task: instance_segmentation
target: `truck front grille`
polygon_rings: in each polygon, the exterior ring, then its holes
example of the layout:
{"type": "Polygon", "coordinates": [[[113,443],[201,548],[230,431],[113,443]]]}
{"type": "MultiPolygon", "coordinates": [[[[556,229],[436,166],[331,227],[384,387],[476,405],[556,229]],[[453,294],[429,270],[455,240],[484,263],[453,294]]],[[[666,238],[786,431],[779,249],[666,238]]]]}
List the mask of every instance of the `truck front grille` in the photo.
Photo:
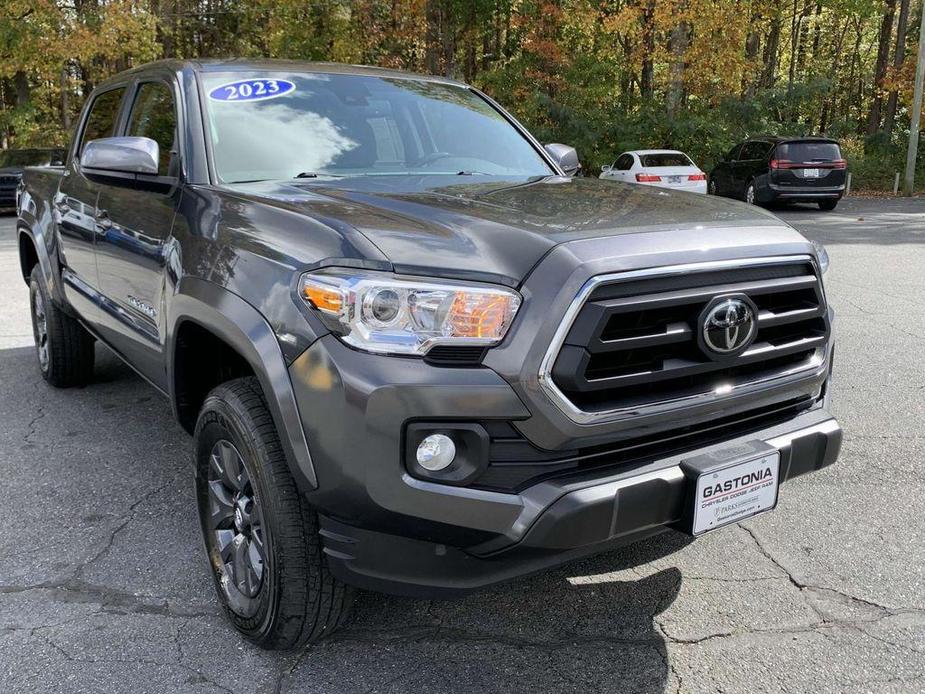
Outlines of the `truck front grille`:
{"type": "Polygon", "coordinates": [[[0,178],[0,187],[15,187],[18,183],[21,177],[13,175],[2,175],[0,178]]]}
{"type": "Polygon", "coordinates": [[[817,369],[823,361],[830,328],[821,285],[812,261],[807,257],[750,262],[742,267],[673,268],[660,271],[631,272],[599,278],[583,296],[548,374],[558,393],[576,412],[591,417],[623,411],[639,412],[650,406],[684,405],[699,399],[713,399],[750,387],[817,369]],[[757,331],[751,344],[737,357],[716,361],[698,340],[704,310],[718,297],[745,295],[757,310],[757,331]]]}

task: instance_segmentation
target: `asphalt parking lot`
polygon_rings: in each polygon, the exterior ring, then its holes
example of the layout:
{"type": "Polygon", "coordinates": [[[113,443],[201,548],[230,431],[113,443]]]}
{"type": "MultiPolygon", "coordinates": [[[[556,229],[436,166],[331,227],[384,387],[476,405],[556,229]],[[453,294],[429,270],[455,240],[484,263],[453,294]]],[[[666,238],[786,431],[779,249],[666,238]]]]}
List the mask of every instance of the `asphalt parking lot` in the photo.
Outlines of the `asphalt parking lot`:
{"type": "Polygon", "coordinates": [[[0,217],[0,661],[0,692],[431,692],[920,692],[925,690],[925,486],[921,456],[925,451],[925,201],[848,199],[832,214],[809,208],[778,212],[808,236],[826,243],[833,262],[826,288],[839,316],[834,410],[847,431],[841,460],[830,469],[783,486],[778,510],[689,544],[677,535],[658,539],[454,602],[426,602],[361,593],[345,630],[304,652],[284,655],[261,652],[240,640],[218,613],[202,551],[193,498],[188,438],[172,420],[165,401],[100,347],[96,383],[81,390],[53,391],[40,379],[31,345],[26,289],[19,276],[12,217],[0,217]]]}

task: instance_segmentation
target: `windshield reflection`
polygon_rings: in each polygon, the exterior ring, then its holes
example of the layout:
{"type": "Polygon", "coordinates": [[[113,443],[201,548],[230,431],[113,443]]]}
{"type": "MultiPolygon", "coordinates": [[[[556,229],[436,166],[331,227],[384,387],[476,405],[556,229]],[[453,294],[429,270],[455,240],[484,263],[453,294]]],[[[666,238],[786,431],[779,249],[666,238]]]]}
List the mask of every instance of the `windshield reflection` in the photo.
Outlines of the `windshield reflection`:
{"type": "Polygon", "coordinates": [[[252,72],[209,74],[204,77],[207,112],[215,168],[222,183],[323,176],[438,175],[548,176],[554,173],[532,144],[484,99],[465,87],[421,80],[372,77],[361,75],[252,72]],[[249,95],[273,80],[294,84],[294,88],[276,96],[213,98],[230,92],[223,86],[251,79],[255,88],[244,90],[249,95]]]}

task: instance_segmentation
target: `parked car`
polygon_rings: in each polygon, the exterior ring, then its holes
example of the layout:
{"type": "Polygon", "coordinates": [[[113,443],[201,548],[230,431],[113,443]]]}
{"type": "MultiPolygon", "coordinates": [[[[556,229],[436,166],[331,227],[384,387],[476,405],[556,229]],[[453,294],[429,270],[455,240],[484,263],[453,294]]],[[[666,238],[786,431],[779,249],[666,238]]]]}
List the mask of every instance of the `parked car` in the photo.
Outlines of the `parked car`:
{"type": "Polygon", "coordinates": [[[64,169],[27,169],[17,225],[22,276],[28,285],[38,367],[48,384],[64,388],[92,380],[95,340],[108,346],[167,398],[191,441],[199,516],[217,596],[231,622],[245,637],[266,648],[292,648],[330,633],[343,618],[353,586],[426,598],[457,595],[671,530],[695,536],[775,508],[781,483],[836,462],[842,431],[828,409],[833,319],[823,291],[825,252],[769,212],[713,198],[566,176],[579,165],[573,148],[542,146],[489,98],[457,81],[373,68],[287,61],[170,61],[139,67],[98,84],[81,113],[64,169]]]}
{"type": "Polygon", "coordinates": [[[690,158],[682,152],[674,150],[638,150],[623,153],[610,165],[604,165],[599,178],[603,179],[642,184],[701,193],[707,193],[706,174],[694,164],[690,158]]]}
{"type": "Polygon", "coordinates": [[[794,138],[761,137],[750,139],[733,147],[712,170],[709,177],[709,190],[710,194],[738,198],[752,204],[768,204],[776,202],[815,202],[823,210],[833,210],[845,192],[847,163],[843,158],[837,141],[825,138],[814,137],[794,138]]]}
{"type": "Polygon", "coordinates": [[[11,209],[16,207],[16,192],[21,179],[24,168],[28,166],[63,166],[65,153],[62,149],[21,149],[0,151],[0,209],[11,209]]]}

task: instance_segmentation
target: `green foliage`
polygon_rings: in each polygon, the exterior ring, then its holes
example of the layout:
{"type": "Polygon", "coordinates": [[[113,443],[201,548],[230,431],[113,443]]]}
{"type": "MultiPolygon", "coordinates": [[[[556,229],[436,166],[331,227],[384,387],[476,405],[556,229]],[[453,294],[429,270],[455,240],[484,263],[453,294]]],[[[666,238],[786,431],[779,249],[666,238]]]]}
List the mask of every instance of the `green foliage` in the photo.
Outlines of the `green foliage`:
{"type": "MultiPolygon", "coordinates": [[[[734,142],[754,134],[826,134],[844,141],[857,186],[891,187],[893,172],[903,166],[915,31],[886,38],[891,63],[897,39],[905,42],[906,61],[886,76],[876,66],[884,4],[878,0],[824,0],[785,4],[772,0],[211,0],[207,3],[184,0],[98,0],[68,4],[53,0],[5,0],[0,6],[0,146],[62,145],[89,89],[112,74],[155,58],[253,56],[363,63],[454,76],[476,84],[506,106],[541,140],[574,144],[589,174],[627,149],[657,147],[683,148],[707,171],[734,142]],[[895,116],[875,118],[871,137],[869,113],[895,88],[899,105],[895,116]]],[[[919,10],[914,10],[908,26],[917,26],[919,10]]]]}

